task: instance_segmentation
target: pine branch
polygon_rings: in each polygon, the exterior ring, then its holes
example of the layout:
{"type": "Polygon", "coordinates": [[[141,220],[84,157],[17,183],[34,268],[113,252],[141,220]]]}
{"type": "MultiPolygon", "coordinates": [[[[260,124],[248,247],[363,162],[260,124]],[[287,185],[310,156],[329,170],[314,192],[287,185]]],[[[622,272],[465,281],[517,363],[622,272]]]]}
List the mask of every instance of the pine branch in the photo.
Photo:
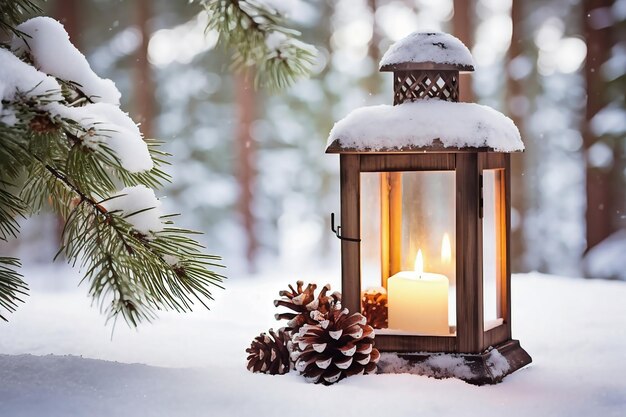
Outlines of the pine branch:
{"type": "Polygon", "coordinates": [[[27,208],[21,199],[8,190],[10,188],[14,188],[11,184],[1,181],[0,182],[0,240],[7,241],[9,237],[16,237],[19,232],[19,225],[16,219],[18,216],[24,218],[27,208]]]}
{"type": "MultiPolygon", "coordinates": [[[[116,184],[131,186],[142,184],[152,188],[158,188],[170,180],[169,175],[162,170],[161,166],[170,164],[164,159],[170,155],[159,150],[160,141],[145,139],[154,165],[153,170],[135,173],[126,170],[117,155],[104,143],[100,143],[96,150],[85,146],[84,142],[91,134],[71,119],[55,117],[45,111],[46,96],[35,96],[24,102],[8,103],[14,107],[20,123],[12,129],[6,129],[7,134],[3,135],[4,131],[1,122],[0,127],[4,147],[0,147],[0,168],[4,168],[6,160],[6,168],[25,167],[28,172],[27,180],[22,193],[23,198],[35,212],[39,211],[46,203],[51,193],[63,190],[58,188],[46,186],[41,173],[41,165],[31,163],[33,157],[50,165],[60,172],[65,172],[66,177],[72,178],[75,185],[88,194],[105,195],[117,189],[116,184]],[[15,156],[20,155],[19,162],[15,156]]],[[[13,177],[18,173],[14,172],[13,177]]]]}
{"type": "Polygon", "coordinates": [[[212,300],[208,287],[212,285],[219,287],[224,277],[207,268],[222,267],[216,263],[221,258],[200,253],[202,247],[188,236],[192,231],[182,229],[168,228],[158,233],[155,239],[150,239],[133,229],[126,219],[104,208],[103,201],[97,201],[83,192],[64,175],[49,165],[45,165],[46,172],[77,195],[79,199],[67,219],[63,234],[65,244],[62,250],[73,264],[88,268],[83,281],[90,282],[90,295],[97,300],[109,319],[114,318],[121,314],[130,325],[135,326],[143,320],[149,321],[155,316],[155,310],[170,309],[181,312],[191,311],[195,299],[208,309],[205,300],[212,300]],[[165,257],[173,257],[178,261],[172,266],[165,257]]]}
{"type": "Polygon", "coordinates": [[[201,0],[203,5],[208,13],[209,21],[206,29],[218,31],[220,41],[227,47],[235,50],[233,57],[233,68],[239,69],[256,66],[255,87],[267,87],[273,90],[285,88],[293,84],[296,80],[310,75],[317,51],[314,47],[299,40],[300,32],[286,27],[283,18],[278,12],[255,0],[201,0]]]}
{"type": "Polygon", "coordinates": [[[26,283],[21,278],[23,277],[15,270],[21,267],[19,260],[15,258],[5,257],[0,257],[0,319],[7,321],[6,317],[1,314],[3,310],[10,313],[16,310],[18,302],[23,302],[21,296],[27,295],[28,287],[26,283]]]}
{"type": "Polygon", "coordinates": [[[64,229],[65,253],[70,261],[79,262],[81,267],[88,268],[83,280],[90,283],[90,295],[98,302],[109,319],[121,314],[130,325],[135,326],[142,320],[151,320],[156,310],[167,309],[182,312],[191,310],[195,299],[208,308],[205,300],[212,299],[208,286],[213,285],[220,287],[223,277],[206,268],[220,266],[215,263],[219,258],[200,254],[197,243],[185,236],[191,232],[185,230],[167,229],[160,233],[152,240],[134,230],[125,219],[113,213],[103,214],[97,206],[86,200],[75,208],[64,229]],[[166,261],[166,256],[173,257],[178,260],[173,266],[166,261]]]}
{"type": "Polygon", "coordinates": [[[24,18],[25,15],[33,14],[33,15],[41,13],[41,9],[34,1],[28,0],[0,0],[0,33],[11,33],[23,38],[24,34],[15,28],[24,18]]]}
{"type": "MultiPolygon", "coordinates": [[[[71,80],[51,79],[51,75],[30,69],[38,57],[28,48],[17,58],[2,50],[2,64],[16,73],[26,72],[38,78],[38,85],[20,82],[4,93],[0,109],[0,238],[4,240],[19,233],[16,217],[34,213],[50,207],[64,218],[63,245],[59,252],[67,256],[68,262],[84,271],[82,282],[89,284],[89,293],[111,320],[121,316],[132,326],[153,319],[157,310],[190,311],[196,302],[206,307],[211,297],[210,286],[219,286],[224,277],[213,271],[220,266],[218,256],[204,255],[202,246],[190,237],[197,232],[173,227],[170,216],[158,217],[160,213],[147,218],[150,229],[136,219],[158,207],[136,207],[143,201],[159,203],[151,189],[169,181],[169,177],[162,169],[168,155],[158,149],[159,142],[143,139],[135,124],[119,107],[114,92],[106,102],[84,93],[105,91],[81,85],[71,80]],[[130,200],[130,209],[111,200],[124,197],[115,193],[121,186],[136,197],[130,200]],[[19,86],[28,85],[28,91],[20,91],[19,86]]],[[[21,265],[15,258],[0,258],[0,308],[12,313],[27,287],[15,270],[21,265]]],[[[8,6],[0,0],[0,18],[4,24],[13,27],[29,1],[18,1],[8,6]]],[[[30,42],[41,41],[30,31],[30,42]]]]}
{"type": "MultiPolygon", "coordinates": [[[[159,151],[154,140],[150,145],[156,168],[146,173],[133,174],[125,170],[114,153],[103,144],[97,151],[84,147],[82,137],[88,133],[79,129],[69,120],[51,119],[51,127],[43,133],[29,131],[26,135],[8,135],[3,142],[22,153],[28,175],[20,195],[32,211],[38,211],[49,204],[66,219],[63,237],[65,244],[60,252],[64,252],[69,262],[87,270],[82,281],[90,284],[89,294],[99,303],[109,320],[121,315],[129,325],[136,326],[142,321],[151,321],[157,310],[168,309],[179,311],[190,311],[196,301],[207,307],[206,301],[212,299],[209,287],[213,285],[219,287],[224,277],[210,270],[220,266],[218,257],[201,254],[202,247],[189,237],[193,231],[169,227],[151,239],[134,230],[129,222],[118,213],[107,211],[103,204],[104,200],[97,200],[93,195],[106,195],[116,189],[111,174],[127,185],[155,185],[170,178],[158,168],[167,154],[159,151]],[[168,259],[177,259],[173,265],[168,259]]],[[[22,110],[20,117],[25,120],[34,119],[33,108],[22,110]]]]}
{"type": "Polygon", "coordinates": [[[0,122],[0,142],[3,144],[0,147],[0,179],[6,183],[13,182],[19,175],[22,168],[27,162],[29,158],[24,150],[25,138],[27,130],[23,125],[18,125],[11,127],[4,125],[0,122]]]}

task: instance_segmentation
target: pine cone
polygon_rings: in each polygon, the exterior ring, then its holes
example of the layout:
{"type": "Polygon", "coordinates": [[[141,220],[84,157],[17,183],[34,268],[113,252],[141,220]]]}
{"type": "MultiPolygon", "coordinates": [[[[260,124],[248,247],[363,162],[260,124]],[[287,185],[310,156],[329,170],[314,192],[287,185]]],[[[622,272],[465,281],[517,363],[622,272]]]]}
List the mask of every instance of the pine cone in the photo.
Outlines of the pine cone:
{"type": "Polygon", "coordinates": [[[329,385],[352,375],[371,373],[375,371],[380,355],[377,349],[373,348],[374,338],[374,329],[366,323],[365,317],[359,313],[349,314],[347,309],[330,311],[326,319],[316,316],[319,320],[318,324],[312,325],[306,324],[301,327],[300,331],[293,336],[294,350],[292,357],[295,363],[295,367],[309,382],[320,383],[329,385]]]}
{"type": "Polygon", "coordinates": [[[303,324],[317,324],[317,321],[311,318],[311,312],[316,311],[325,316],[341,301],[341,294],[337,292],[332,293],[330,296],[326,294],[331,288],[329,284],[324,286],[316,298],[315,295],[316,284],[309,283],[305,289],[303,289],[303,281],[297,281],[295,290],[290,284],[289,289],[278,292],[282,299],[273,301],[275,306],[285,306],[296,313],[283,313],[275,314],[275,318],[278,320],[284,319],[289,320],[285,329],[294,333],[298,331],[303,324]]]}
{"type": "Polygon", "coordinates": [[[388,318],[387,295],[385,289],[381,287],[382,288],[375,288],[369,289],[363,293],[362,300],[362,313],[366,318],[369,325],[376,329],[388,328],[388,318]]]}
{"type": "Polygon", "coordinates": [[[36,132],[44,134],[54,132],[58,130],[58,128],[52,120],[48,117],[41,115],[37,115],[30,120],[30,129],[36,132]]]}
{"type": "Polygon", "coordinates": [[[269,335],[262,333],[253,340],[250,347],[245,350],[249,354],[247,358],[248,362],[247,369],[254,373],[259,372],[275,375],[288,373],[290,369],[290,336],[285,332],[284,327],[275,332],[270,328],[269,335]]]}

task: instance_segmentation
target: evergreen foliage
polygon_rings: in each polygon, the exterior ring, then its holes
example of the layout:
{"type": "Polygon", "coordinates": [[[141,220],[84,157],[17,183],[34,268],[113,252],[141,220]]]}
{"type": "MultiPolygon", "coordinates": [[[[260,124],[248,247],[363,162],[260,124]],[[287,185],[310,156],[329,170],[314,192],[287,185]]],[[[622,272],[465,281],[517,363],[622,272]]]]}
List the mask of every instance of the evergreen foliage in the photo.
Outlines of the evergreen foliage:
{"type": "MultiPolygon", "coordinates": [[[[114,194],[119,188],[140,185],[156,188],[170,179],[161,169],[168,155],[158,149],[159,142],[145,139],[155,167],[149,171],[131,172],[126,169],[114,151],[101,142],[95,148],[90,139],[95,133],[70,116],[63,116],[50,111],[52,105],[74,108],[90,104],[93,100],[81,91],[82,86],[74,82],[57,78],[62,90],[33,95],[31,91],[18,91],[12,100],[3,99],[0,108],[0,239],[5,241],[18,236],[19,226],[16,219],[50,208],[65,220],[62,237],[63,245],[59,252],[73,265],[85,273],[82,282],[89,287],[89,293],[109,319],[116,319],[121,315],[130,326],[152,319],[158,310],[190,311],[196,301],[206,307],[211,297],[210,286],[219,286],[224,277],[214,270],[220,267],[219,257],[204,254],[202,246],[193,239],[195,232],[173,226],[172,215],[160,217],[164,228],[155,232],[138,231],[132,220],[156,207],[149,207],[129,213],[105,208],[108,202],[122,196],[114,194]]],[[[0,257],[0,318],[7,320],[2,313],[12,312],[27,293],[27,286],[18,272],[20,264],[16,258],[0,257]]],[[[24,36],[15,28],[25,14],[39,9],[29,0],[12,1],[0,0],[0,29],[9,34],[24,36]]],[[[18,57],[29,64],[29,56],[18,57]]]]}
{"type": "Polygon", "coordinates": [[[284,25],[284,19],[279,12],[261,2],[254,0],[202,0],[201,2],[207,10],[209,18],[207,30],[217,30],[221,41],[228,47],[234,49],[233,60],[233,68],[255,67],[256,71],[255,82],[255,87],[267,87],[275,90],[290,86],[298,79],[309,75],[317,52],[314,47],[297,39],[301,33],[284,25]]]}
{"type": "Polygon", "coordinates": [[[40,13],[41,11],[39,7],[36,3],[30,0],[22,0],[18,1],[12,0],[0,0],[0,33],[5,33],[9,32],[17,35],[21,35],[15,28],[23,19],[26,15],[40,13]]]}

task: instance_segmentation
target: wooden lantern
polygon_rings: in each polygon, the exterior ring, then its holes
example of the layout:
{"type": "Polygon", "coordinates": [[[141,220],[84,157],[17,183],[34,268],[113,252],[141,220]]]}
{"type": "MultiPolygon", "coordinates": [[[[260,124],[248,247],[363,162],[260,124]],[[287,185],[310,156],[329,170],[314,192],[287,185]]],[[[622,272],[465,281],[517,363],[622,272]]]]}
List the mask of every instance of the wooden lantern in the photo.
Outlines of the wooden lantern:
{"type": "Polygon", "coordinates": [[[459,72],[474,71],[471,54],[459,40],[447,34],[415,33],[391,46],[381,63],[380,71],[393,71],[395,106],[379,106],[357,110],[334,126],[326,152],[340,154],[341,226],[336,232],[341,241],[343,307],[361,312],[363,249],[368,237],[365,231],[372,225],[376,226],[377,275],[388,296],[389,328],[376,330],[376,347],[383,352],[394,352],[412,363],[419,362],[419,370],[429,366],[433,355],[449,354],[463,359],[471,372],[460,376],[439,371],[439,376],[456,376],[475,384],[497,383],[506,375],[530,363],[531,359],[511,334],[510,237],[510,152],[524,149],[518,131],[510,120],[494,110],[471,103],[458,103],[459,72]],[[431,307],[437,303],[435,292],[420,296],[420,291],[431,291],[420,273],[405,272],[419,251],[421,265],[433,268],[442,286],[447,285],[450,307],[431,307]],[[442,230],[449,232],[444,239],[452,242],[453,258],[446,271],[434,248],[439,244],[442,230]],[[424,321],[443,321],[445,328],[422,327],[424,321]],[[361,209],[364,192],[376,200],[361,209]],[[364,189],[364,178],[374,178],[374,188],[364,189]],[[462,128],[467,129],[467,141],[460,140],[457,133],[462,128]],[[444,309],[451,312],[448,319],[437,317],[444,309]],[[437,229],[434,225],[443,216],[445,225],[437,229]],[[429,177],[446,179],[428,185],[429,177]],[[440,137],[425,137],[431,131],[441,133],[440,137]],[[405,328],[393,328],[392,321],[399,324],[405,328]],[[438,199],[437,194],[445,194],[448,199],[438,199]],[[439,108],[445,114],[432,113],[439,108]],[[512,138],[503,142],[499,136],[512,138]],[[428,236],[435,229],[437,236],[428,236]],[[401,280],[404,287],[396,287],[401,280]]]}

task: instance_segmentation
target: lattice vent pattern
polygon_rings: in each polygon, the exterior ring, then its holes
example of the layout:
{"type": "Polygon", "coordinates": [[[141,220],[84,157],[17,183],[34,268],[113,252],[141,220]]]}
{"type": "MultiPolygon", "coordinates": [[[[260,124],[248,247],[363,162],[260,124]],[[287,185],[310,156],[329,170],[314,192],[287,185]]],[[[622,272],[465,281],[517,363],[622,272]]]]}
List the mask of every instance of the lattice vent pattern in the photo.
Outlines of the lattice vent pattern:
{"type": "Polygon", "coordinates": [[[438,98],[442,100],[458,102],[458,71],[433,71],[421,70],[419,71],[398,71],[394,72],[394,104],[400,104],[406,101],[414,101],[419,99],[432,98],[438,98]]]}

